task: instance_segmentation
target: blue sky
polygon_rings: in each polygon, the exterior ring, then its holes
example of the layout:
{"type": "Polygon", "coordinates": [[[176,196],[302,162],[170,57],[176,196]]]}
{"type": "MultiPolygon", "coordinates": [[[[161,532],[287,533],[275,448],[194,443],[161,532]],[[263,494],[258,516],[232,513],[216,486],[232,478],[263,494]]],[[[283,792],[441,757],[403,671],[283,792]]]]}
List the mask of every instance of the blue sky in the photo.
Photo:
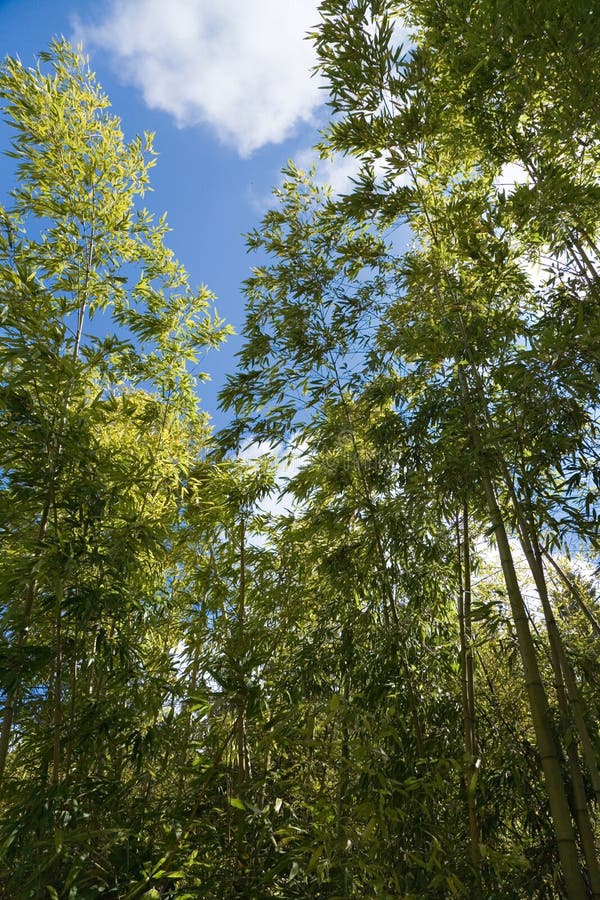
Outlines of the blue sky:
{"type": "MultiPolygon", "coordinates": [[[[37,53],[61,34],[76,43],[82,39],[92,67],[109,98],[128,138],[144,131],[154,131],[159,160],[151,175],[153,190],[145,202],[158,215],[166,210],[171,230],[169,244],[190,273],[192,285],[204,283],[217,295],[217,310],[238,332],[221,351],[210,353],[205,365],[213,380],[199,387],[203,405],[218,425],[225,420],[217,409],[216,393],[235,364],[234,354],[240,345],[244,303],[241,285],[253,261],[246,253],[242,234],[256,225],[269,204],[270,190],[278,183],[280,170],[290,157],[304,167],[310,163],[311,148],[327,118],[323,92],[309,71],[314,63],[312,48],[303,35],[318,21],[317,2],[306,0],[104,0],[0,0],[0,55],[19,56],[25,65],[33,65],[37,53]]],[[[340,187],[353,166],[347,159],[320,165],[320,178],[340,187]]],[[[0,158],[0,204],[13,184],[11,160],[0,158]]],[[[10,135],[7,126],[0,123],[0,151],[8,150],[10,135]]]]}

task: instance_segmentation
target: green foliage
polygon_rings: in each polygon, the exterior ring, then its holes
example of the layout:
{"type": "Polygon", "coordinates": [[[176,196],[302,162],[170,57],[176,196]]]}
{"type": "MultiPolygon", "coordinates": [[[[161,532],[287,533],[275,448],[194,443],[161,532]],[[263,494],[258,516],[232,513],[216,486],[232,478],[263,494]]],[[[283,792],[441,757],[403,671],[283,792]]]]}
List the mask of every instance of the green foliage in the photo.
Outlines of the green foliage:
{"type": "Polygon", "coordinates": [[[2,312],[0,447],[3,587],[0,687],[3,701],[0,873],[5,897],[491,898],[578,898],[600,894],[595,844],[598,833],[598,597],[591,580],[598,547],[598,128],[592,89],[598,82],[598,33],[588,4],[434,4],[426,0],[324,0],[315,41],[334,112],[319,149],[358,157],[361,172],[344,196],[335,196],[290,162],[272,208],[247,241],[262,259],[246,283],[247,319],[239,365],[221,396],[233,422],[213,441],[196,406],[193,369],[199,352],[218,343],[226,330],[163,244],[167,228],[138,207],[153,160],[150,137],[127,144],[83,60],[57,43],[32,71],[9,59],[0,73],[0,94],[14,129],[19,181],[0,223],[0,297],[2,312]],[[410,43],[398,44],[398,26],[410,28],[410,43]]]}
{"type": "Polygon", "coordinates": [[[200,351],[218,343],[225,329],[209,315],[210,293],[190,291],[186,274],[163,243],[167,228],[138,206],[153,161],[150,135],[127,144],[84,60],[63,43],[56,43],[34,71],[9,58],[0,72],[0,92],[7,117],[14,127],[13,152],[20,165],[11,207],[2,211],[0,259],[2,410],[0,423],[3,605],[0,649],[4,711],[0,758],[3,780],[3,881],[9,896],[38,896],[47,889],[61,896],[96,896],[136,876],[151,839],[146,825],[151,773],[145,753],[164,729],[177,640],[168,636],[181,614],[174,597],[179,561],[182,500],[190,468],[206,438],[206,418],[197,410],[192,367],[200,351]]]}

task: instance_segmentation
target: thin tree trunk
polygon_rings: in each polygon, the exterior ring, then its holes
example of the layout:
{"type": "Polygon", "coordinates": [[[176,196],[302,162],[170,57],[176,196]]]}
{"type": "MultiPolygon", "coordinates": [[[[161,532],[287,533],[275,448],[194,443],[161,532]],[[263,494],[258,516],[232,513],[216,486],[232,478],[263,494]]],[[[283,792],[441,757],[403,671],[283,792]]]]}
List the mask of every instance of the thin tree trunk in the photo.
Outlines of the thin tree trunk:
{"type": "Polygon", "coordinates": [[[574,672],[566,652],[562,638],[549,598],[541,561],[541,557],[537,557],[539,584],[538,592],[540,592],[550,641],[554,645],[557,663],[561,670],[566,688],[566,700],[574,723],[580,738],[586,763],[590,776],[596,799],[600,801],[600,773],[598,768],[595,750],[585,717],[581,696],[574,672]]]}
{"type": "MultiPolygon", "coordinates": [[[[330,365],[347,421],[352,448],[363,490],[363,497],[368,510],[376,545],[384,597],[383,609],[385,622],[389,626],[391,617],[398,639],[401,640],[401,630],[394,593],[387,571],[385,549],[377,512],[363,462],[356,439],[354,426],[335,360],[330,352],[330,365]]],[[[400,647],[400,665],[406,682],[407,696],[414,732],[417,751],[420,759],[426,760],[425,738],[417,701],[413,678],[403,647],[400,647]]]]}
{"type": "MultiPolygon", "coordinates": [[[[73,349],[73,360],[78,359],[89,296],[89,284],[95,244],[95,214],[92,218],[90,235],[87,251],[82,295],[79,299],[78,318],[73,349]]],[[[4,776],[16,705],[21,685],[17,682],[6,698],[0,736],[0,784],[4,776]]],[[[23,622],[14,646],[19,649],[24,644],[31,616],[37,588],[37,579],[33,578],[28,586],[23,613],[23,622]]],[[[38,532],[37,545],[41,544],[45,537],[50,511],[55,500],[54,484],[52,484],[49,496],[43,509],[38,532]]],[[[55,458],[60,458],[63,448],[59,431],[55,458]]],[[[66,410],[70,407],[71,384],[65,398],[66,410]]],[[[95,188],[92,184],[92,198],[95,205],[95,188]]],[[[63,428],[66,422],[66,414],[61,423],[63,428]]],[[[54,470],[54,461],[51,466],[54,470]]]]}
{"type": "Polygon", "coordinates": [[[510,474],[507,470],[504,475],[516,515],[519,530],[520,542],[534,580],[544,613],[559,704],[563,702],[567,704],[566,715],[570,711],[581,742],[586,763],[597,799],[600,799],[600,775],[597,764],[595,751],[588,729],[575,676],[565,650],[564,646],[549,598],[541,554],[535,533],[525,517],[510,474]],[[566,695],[564,689],[566,683],[566,695]]]}
{"type": "Polygon", "coordinates": [[[75,731],[75,715],[77,696],[77,659],[79,648],[79,635],[77,625],[75,629],[71,662],[70,669],[70,695],[69,712],[68,735],[67,745],[65,755],[65,764],[64,768],[66,778],[69,778],[71,771],[74,745],[75,731]]]}
{"type": "Polygon", "coordinates": [[[345,861],[347,837],[347,799],[349,780],[350,750],[350,740],[348,724],[348,707],[351,691],[351,657],[353,638],[350,629],[343,627],[342,640],[343,652],[342,657],[342,689],[343,705],[341,711],[342,722],[341,729],[340,763],[337,795],[336,832],[337,852],[340,860],[339,867],[342,892],[342,897],[349,897],[348,867],[345,861]]]}
{"type": "MultiPolygon", "coordinates": [[[[179,773],[176,805],[178,806],[182,799],[185,783],[185,769],[188,747],[192,731],[192,710],[188,708],[187,712],[185,728],[178,765],[179,769],[179,773]]],[[[197,690],[199,667],[199,653],[196,640],[194,640],[194,646],[192,664],[188,689],[189,697],[192,698],[197,690]]]]}
{"type": "Polygon", "coordinates": [[[62,706],[61,704],[62,684],[62,644],[61,599],[59,595],[57,606],[55,629],[55,662],[53,716],[53,759],[52,784],[58,784],[60,778],[62,706]]]}
{"type": "MultiPolygon", "coordinates": [[[[459,618],[463,719],[464,746],[467,763],[464,779],[469,823],[470,847],[471,861],[477,873],[481,860],[479,842],[479,832],[475,791],[476,767],[476,754],[475,703],[473,657],[472,650],[471,602],[471,574],[470,541],[468,518],[468,506],[465,501],[463,509],[462,524],[462,541],[457,520],[457,530],[459,565],[459,618]]],[[[480,886],[476,885],[477,894],[480,895],[480,886]]]]}
{"type": "MultiPolygon", "coordinates": [[[[586,722],[575,677],[563,645],[561,636],[549,600],[540,548],[535,530],[528,521],[515,488],[511,474],[498,446],[494,445],[497,461],[505,484],[510,496],[517,522],[518,535],[542,604],[551,651],[551,658],[557,690],[557,696],[560,704],[559,687],[565,680],[567,688],[567,698],[573,720],[580,737],[588,770],[590,774],[596,797],[600,799],[600,775],[597,764],[596,755],[586,722]]],[[[491,432],[492,424],[480,376],[470,354],[466,353],[475,382],[475,387],[484,419],[491,432]]]]}
{"type": "Polygon", "coordinates": [[[541,760],[557,846],[566,887],[568,900],[585,900],[587,893],[580,867],[574,830],[561,770],[559,752],[554,738],[546,693],[543,685],[527,616],[501,511],[498,504],[494,484],[483,457],[481,439],[476,423],[473,419],[469,392],[463,366],[458,364],[458,373],[465,411],[469,421],[475,451],[480,460],[480,474],[487,506],[496,541],[515,628],[539,755],[541,760]]]}
{"type": "MultiPolygon", "coordinates": [[[[16,705],[21,685],[17,678],[14,687],[10,690],[6,699],[0,736],[0,784],[4,776],[16,705]]],[[[30,621],[35,597],[37,590],[37,580],[34,576],[30,582],[27,591],[23,612],[23,618],[15,644],[16,649],[20,649],[25,642],[30,621]]],[[[38,547],[43,541],[46,534],[51,506],[51,496],[49,496],[43,510],[38,530],[37,541],[38,547]]]]}
{"type": "MultiPolygon", "coordinates": [[[[238,767],[240,782],[243,783],[249,772],[249,763],[246,733],[246,707],[245,698],[240,695],[237,702],[236,736],[238,763],[238,767]]],[[[239,630],[239,637],[243,643],[245,628],[246,580],[246,566],[245,557],[246,551],[245,518],[242,512],[240,524],[240,579],[237,615],[237,623],[239,630]]]]}
{"type": "MultiPolygon", "coordinates": [[[[526,688],[543,771],[557,846],[566,887],[568,900],[585,900],[586,889],[579,863],[576,840],[560,764],[560,754],[554,738],[546,692],[542,682],[525,606],[518,580],[502,514],[497,500],[494,482],[484,455],[478,418],[474,413],[463,360],[456,359],[457,371],[465,415],[469,424],[475,454],[480,463],[480,474],[490,520],[496,540],[517,638],[518,647],[524,671],[526,688]]],[[[459,311],[458,321],[464,342],[463,352],[473,374],[479,393],[481,388],[479,375],[470,351],[467,331],[459,311]]],[[[424,200],[422,206],[433,242],[438,246],[438,237],[424,200]]],[[[489,413],[484,397],[480,397],[481,407],[478,411],[489,426],[489,413]]],[[[451,294],[457,293],[455,287],[446,274],[445,278],[451,294]]],[[[418,181],[410,169],[416,189],[420,192],[418,181]]]]}
{"type": "MultiPolygon", "coordinates": [[[[580,760],[575,739],[569,736],[571,722],[569,714],[569,697],[565,682],[566,671],[563,665],[563,660],[568,665],[562,646],[546,589],[543,573],[537,572],[536,583],[544,611],[547,631],[549,636],[550,658],[555,681],[555,686],[559,707],[561,726],[566,752],[572,788],[572,808],[587,868],[593,898],[600,898],[600,871],[596,851],[594,833],[587,802],[580,760]]],[[[587,736],[587,729],[583,721],[583,730],[587,736]]],[[[572,705],[571,712],[575,712],[572,705]]],[[[592,761],[595,769],[595,760],[592,761]]]]}
{"type": "Polygon", "coordinates": [[[497,544],[519,646],[536,738],[541,760],[560,859],[569,900],[584,900],[586,892],[579,864],[574,832],[561,771],[559,754],[552,731],[546,694],[543,686],[523,600],[519,586],[508,540],[492,482],[486,472],[482,477],[485,494],[497,544]]]}
{"type": "Polygon", "coordinates": [[[578,587],[549,552],[544,548],[540,548],[543,556],[552,566],[567,588],[576,602],[580,609],[586,617],[597,636],[600,637],[600,625],[591,611],[585,602],[578,587]]]}

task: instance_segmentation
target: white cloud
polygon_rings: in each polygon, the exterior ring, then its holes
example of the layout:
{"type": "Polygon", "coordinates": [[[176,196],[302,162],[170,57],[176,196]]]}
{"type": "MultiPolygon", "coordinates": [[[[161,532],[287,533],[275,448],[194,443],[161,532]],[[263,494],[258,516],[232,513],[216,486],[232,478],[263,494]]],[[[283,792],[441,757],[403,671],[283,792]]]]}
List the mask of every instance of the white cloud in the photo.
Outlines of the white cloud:
{"type": "MultiPolygon", "coordinates": [[[[266,456],[272,457],[276,466],[276,486],[271,493],[262,499],[258,505],[261,512],[271,516],[288,515],[300,506],[286,489],[287,482],[297,474],[301,467],[302,456],[306,449],[305,445],[301,444],[284,450],[267,441],[257,442],[253,441],[239,452],[239,458],[250,464],[257,462],[266,456]]],[[[259,546],[264,543],[262,536],[253,535],[251,541],[259,546]]]]}
{"type": "Polygon", "coordinates": [[[360,161],[354,157],[337,154],[330,158],[322,159],[311,149],[305,149],[298,152],[294,157],[294,161],[298,168],[309,171],[312,165],[315,164],[315,182],[321,186],[330,186],[334,194],[342,194],[352,191],[352,186],[350,179],[358,174],[360,167],[360,161]]]}
{"type": "MultiPolygon", "coordinates": [[[[337,154],[333,157],[328,159],[321,159],[318,154],[312,148],[304,148],[295,152],[292,156],[292,160],[297,167],[307,173],[315,166],[314,181],[320,187],[330,186],[334,195],[348,193],[353,189],[350,179],[358,174],[360,167],[359,160],[353,157],[337,154]]],[[[248,191],[248,199],[256,211],[261,215],[278,205],[279,201],[275,196],[273,191],[261,193],[251,188],[248,191]]],[[[281,189],[287,177],[281,171],[276,188],[281,189]]]]}
{"type": "Polygon", "coordinates": [[[395,169],[390,152],[386,151],[374,160],[374,171],[376,182],[381,184],[387,179],[397,187],[412,187],[414,183],[413,175],[408,167],[398,174],[393,174],[395,169]]]}
{"type": "Polygon", "coordinates": [[[504,163],[499,174],[494,180],[494,185],[508,196],[512,194],[517,186],[525,184],[529,182],[529,176],[526,170],[520,163],[514,162],[504,163]]]}
{"type": "Polygon", "coordinates": [[[316,61],[313,45],[304,37],[318,22],[317,0],[171,0],[112,0],[109,13],[99,25],[79,25],[79,35],[89,47],[99,47],[109,52],[122,77],[140,88],[147,106],[169,112],[180,126],[204,123],[213,128],[222,141],[235,147],[242,157],[267,144],[280,142],[290,135],[300,122],[310,122],[323,99],[319,80],[309,75],[316,61]]]}
{"type": "MultiPolygon", "coordinates": [[[[315,182],[321,186],[330,186],[334,195],[348,193],[354,188],[350,180],[358,176],[361,166],[361,160],[353,156],[337,154],[323,160],[311,149],[304,149],[297,152],[294,157],[294,161],[297,166],[305,171],[310,170],[311,166],[315,165],[315,182]]],[[[384,153],[373,161],[373,166],[376,183],[381,185],[385,177],[389,178],[392,171],[389,154],[384,153]]],[[[391,175],[390,181],[398,187],[412,184],[412,176],[406,171],[396,175],[391,175]]]]}

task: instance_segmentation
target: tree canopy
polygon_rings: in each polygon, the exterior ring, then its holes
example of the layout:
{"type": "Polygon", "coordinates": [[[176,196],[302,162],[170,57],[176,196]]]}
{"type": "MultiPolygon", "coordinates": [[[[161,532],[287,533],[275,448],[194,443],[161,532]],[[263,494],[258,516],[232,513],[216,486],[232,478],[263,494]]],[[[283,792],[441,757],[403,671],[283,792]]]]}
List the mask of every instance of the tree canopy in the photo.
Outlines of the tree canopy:
{"type": "Polygon", "coordinates": [[[8,208],[0,210],[0,448],[1,572],[0,897],[161,898],[579,898],[600,897],[600,838],[598,519],[600,137],[596,107],[600,70],[598,11],[583,3],[506,3],[418,0],[323,0],[314,40],[332,111],[318,151],[355,157],[360,171],[340,196],[290,162],[269,210],[247,240],[259,260],[246,283],[247,312],[239,361],[220,397],[231,422],[214,436],[194,394],[199,356],[227,335],[207,288],[195,291],[165,243],[167,226],[140,207],[153,159],[151,134],[127,143],[84,59],[60,41],[31,70],[9,58],[0,71],[0,98],[13,130],[18,179],[8,208]]]}

